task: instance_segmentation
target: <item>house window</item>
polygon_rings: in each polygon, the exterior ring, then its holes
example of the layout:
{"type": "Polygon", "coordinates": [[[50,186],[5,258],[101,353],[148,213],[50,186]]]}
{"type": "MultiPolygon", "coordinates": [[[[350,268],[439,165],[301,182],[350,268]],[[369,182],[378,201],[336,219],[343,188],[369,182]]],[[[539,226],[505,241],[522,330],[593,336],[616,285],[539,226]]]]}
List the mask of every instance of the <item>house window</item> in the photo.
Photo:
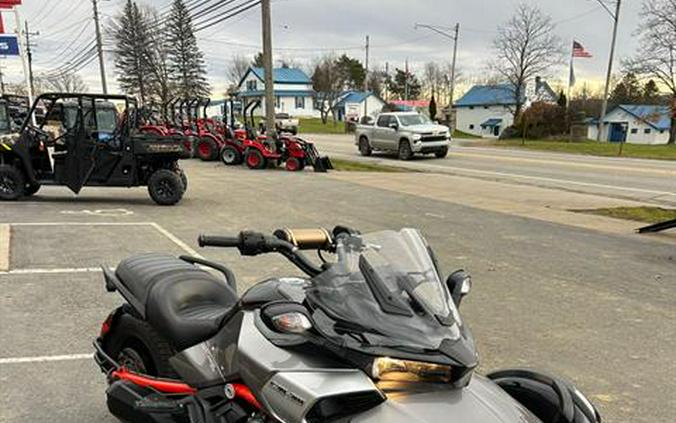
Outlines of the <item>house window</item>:
{"type": "Polygon", "coordinates": [[[470,111],[471,110],[474,110],[474,106],[469,106],[470,111]]]}
{"type": "Polygon", "coordinates": [[[664,130],[660,130],[660,134],[664,134],[665,131],[664,130]]]}
{"type": "Polygon", "coordinates": [[[644,128],[644,134],[649,134],[651,133],[651,129],[650,128],[646,128],[645,130],[644,128]]]}
{"type": "Polygon", "coordinates": [[[474,128],[474,124],[470,124],[469,127],[470,130],[473,130],[474,128]]]}
{"type": "Polygon", "coordinates": [[[257,89],[257,81],[255,80],[250,80],[248,81],[247,82],[247,91],[256,91],[257,89]]]}
{"type": "Polygon", "coordinates": [[[489,109],[489,106],[484,106],[484,109],[487,109],[485,110],[489,109]]]}
{"type": "Polygon", "coordinates": [[[631,131],[632,134],[637,134],[638,132],[638,128],[632,128],[631,131]]]}
{"type": "Polygon", "coordinates": [[[301,97],[295,97],[295,105],[296,109],[304,109],[305,107],[305,97],[301,97]]]}
{"type": "Polygon", "coordinates": [[[277,108],[281,108],[281,100],[280,96],[275,96],[275,107],[277,108]]]}

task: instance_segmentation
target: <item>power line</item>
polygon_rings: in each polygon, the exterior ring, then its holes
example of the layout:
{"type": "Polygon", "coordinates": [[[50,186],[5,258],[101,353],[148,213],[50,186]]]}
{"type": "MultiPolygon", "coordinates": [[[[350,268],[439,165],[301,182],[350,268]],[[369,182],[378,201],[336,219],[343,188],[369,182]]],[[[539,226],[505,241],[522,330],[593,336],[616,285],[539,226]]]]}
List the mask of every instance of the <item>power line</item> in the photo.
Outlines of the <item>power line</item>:
{"type": "Polygon", "coordinates": [[[215,20],[210,21],[212,22],[205,23],[201,26],[196,26],[195,33],[211,27],[249,10],[261,4],[261,0],[248,0],[243,3],[228,10],[221,14],[214,16],[215,20]]]}

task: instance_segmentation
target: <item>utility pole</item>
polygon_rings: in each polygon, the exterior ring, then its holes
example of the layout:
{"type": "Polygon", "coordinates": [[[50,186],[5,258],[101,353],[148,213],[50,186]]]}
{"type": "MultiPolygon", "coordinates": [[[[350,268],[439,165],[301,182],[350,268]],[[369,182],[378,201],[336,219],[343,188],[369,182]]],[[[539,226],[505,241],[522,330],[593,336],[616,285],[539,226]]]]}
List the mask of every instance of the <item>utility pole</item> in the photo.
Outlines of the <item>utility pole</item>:
{"type": "Polygon", "coordinates": [[[454,122],[452,110],[454,99],[455,81],[457,49],[459,37],[460,24],[456,23],[454,27],[450,28],[441,26],[425,24],[415,24],[414,29],[422,28],[426,28],[453,41],[453,48],[450,83],[449,96],[449,106],[448,104],[449,115],[454,122]]]}
{"type": "Polygon", "coordinates": [[[385,98],[386,102],[389,102],[389,89],[388,85],[389,81],[389,62],[385,62],[385,81],[384,88],[385,98]]]}
{"type": "Polygon", "coordinates": [[[368,109],[367,105],[368,99],[368,92],[369,62],[369,35],[366,35],[365,54],[365,72],[364,89],[366,97],[364,99],[364,116],[368,116],[368,109]]]}
{"type": "MultiPolygon", "coordinates": [[[[266,133],[270,141],[276,136],[275,129],[274,86],[272,48],[271,8],[271,0],[261,0],[262,10],[262,27],[263,49],[264,80],[265,88],[265,99],[266,133]]],[[[276,147],[274,142],[269,142],[269,147],[276,152],[276,147]]]]}
{"type": "Polygon", "coordinates": [[[612,71],[617,34],[621,4],[621,0],[616,0],[616,8],[614,14],[601,2],[613,19],[613,31],[609,59],[605,84],[603,101],[598,126],[597,137],[597,141],[601,142],[603,137],[604,121],[603,123],[607,110],[607,101],[609,92],[609,88],[612,71]]]}
{"type": "Polygon", "coordinates": [[[408,101],[409,97],[409,73],[408,58],[406,58],[405,65],[405,100],[408,101]]]}
{"type": "Polygon", "coordinates": [[[101,78],[102,89],[104,94],[108,94],[107,85],[105,67],[102,44],[102,40],[100,28],[100,24],[98,10],[97,0],[92,0],[93,8],[93,15],[95,23],[96,40],[101,78]]]}
{"type": "MultiPolygon", "coordinates": [[[[16,26],[15,28],[15,32],[18,36],[18,40],[21,53],[21,58],[24,76],[28,95],[29,106],[33,104],[33,91],[30,82],[28,65],[28,61],[26,55],[26,47],[24,44],[24,38],[20,36],[21,30],[21,19],[18,7],[14,7],[15,21],[16,26]]],[[[35,113],[32,113],[30,118],[33,125],[36,125],[36,118],[35,113]]]]}
{"type": "Polygon", "coordinates": [[[32,32],[34,33],[29,32],[28,24],[27,19],[24,23],[24,27],[25,31],[24,31],[26,47],[26,52],[28,63],[29,81],[32,92],[35,93],[34,80],[33,70],[32,65],[32,51],[31,49],[32,45],[30,39],[30,35],[39,35],[39,32],[32,32]]]}
{"type": "Polygon", "coordinates": [[[0,63],[0,96],[5,94],[5,86],[3,76],[3,67],[0,63]]]}

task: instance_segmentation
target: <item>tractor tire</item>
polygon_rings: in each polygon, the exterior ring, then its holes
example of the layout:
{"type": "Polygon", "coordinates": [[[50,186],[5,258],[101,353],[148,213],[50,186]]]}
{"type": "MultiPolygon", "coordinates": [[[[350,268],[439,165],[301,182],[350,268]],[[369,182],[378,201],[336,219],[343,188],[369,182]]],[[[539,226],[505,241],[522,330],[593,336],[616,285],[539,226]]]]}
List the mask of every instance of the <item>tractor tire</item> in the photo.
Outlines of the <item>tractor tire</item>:
{"type": "Polygon", "coordinates": [[[220,150],[220,155],[222,162],[226,165],[237,165],[242,163],[242,155],[238,149],[231,145],[226,145],[220,150]]]}
{"type": "Polygon", "coordinates": [[[369,144],[368,140],[365,136],[361,136],[359,140],[359,151],[361,155],[366,157],[371,155],[372,153],[372,149],[370,145],[369,144]]]}
{"type": "Polygon", "coordinates": [[[406,140],[401,140],[399,145],[398,154],[398,158],[405,161],[409,160],[413,157],[413,153],[410,146],[409,142],[406,140]]]}
{"type": "Polygon", "coordinates": [[[160,334],[146,322],[137,318],[127,312],[123,312],[117,319],[116,323],[104,339],[103,348],[107,355],[130,371],[150,376],[162,378],[179,378],[168,360],[176,353],[175,348],[160,334]]]}
{"type": "Polygon", "coordinates": [[[304,169],[305,165],[305,161],[296,157],[290,157],[286,160],[285,165],[285,167],[287,171],[295,172],[297,171],[301,171],[304,169]]]}
{"type": "Polygon", "coordinates": [[[219,150],[217,143],[213,139],[207,138],[202,138],[197,141],[196,150],[196,156],[203,161],[212,161],[217,159],[219,150]]]}
{"type": "Polygon", "coordinates": [[[26,186],[24,174],[19,168],[9,165],[0,165],[0,200],[7,201],[11,201],[19,199],[24,195],[26,186]]]}
{"type": "Polygon", "coordinates": [[[267,160],[259,150],[255,149],[249,149],[245,154],[245,161],[247,166],[251,169],[257,170],[266,168],[267,164],[267,160]]]}
{"type": "Polygon", "coordinates": [[[150,177],[148,181],[148,189],[150,197],[159,205],[174,205],[180,201],[185,191],[182,179],[176,172],[168,169],[157,169],[150,177]]]}
{"type": "Polygon", "coordinates": [[[27,196],[31,196],[38,192],[41,187],[41,185],[37,183],[34,184],[28,183],[25,186],[24,191],[24,195],[27,196]]]}
{"type": "Polygon", "coordinates": [[[448,152],[448,147],[444,147],[438,150],[434,153],[436,158],[444,158],[447,156],[448,152]]]}

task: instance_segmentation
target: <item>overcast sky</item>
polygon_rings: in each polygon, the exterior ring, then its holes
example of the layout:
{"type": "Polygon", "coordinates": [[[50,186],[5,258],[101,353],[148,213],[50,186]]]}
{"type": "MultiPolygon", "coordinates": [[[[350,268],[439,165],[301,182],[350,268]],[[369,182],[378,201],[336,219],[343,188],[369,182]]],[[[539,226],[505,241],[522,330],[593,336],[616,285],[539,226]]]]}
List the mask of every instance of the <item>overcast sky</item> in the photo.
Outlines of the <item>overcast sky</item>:
{"type": "MultiPolygon", "coordinates": [[[[458,21],[461,26],[458,53],[458,66],[468,83],[486,76],[485,63],[491,58],[491,43],[498,25],[509,18],[519,1],[512,0],[273,0],[273,44],[275,48],[275,60],[285,59],[308,64],[312,59],[332,51],[338,54],[345,53],[363,60],[365,35],[371,35],[371,66],[403,67],[407,58],[413,70],[420,69],[426,61],[451,61],[452,41],[423,29],[414,29],[415,22],[452,27],[458,21]]],[[[25,0],[20,10],[33,30],[41,33],[34,38],[37,45],[34,49],[35,72],[46,71],[63,65],[94,36],[91,0],[25,0]]],[[[585,80],[596,86],[604,77],[609,49],[612,19],[596,0],[530,0],[553,18],[556,25],[556,32],[568,47],[574,38],[593,54],[593,59],[576,59],[576,74],[579,88],[585,80]]],[[[260,8],[256,7],[241,15],[198,33],[199,44],[205,53],[215,98],[226,86],[225,68],[233,54],[254,55],[260,48],[260,8]]],[[[642,0],[626,0],[622,6],[618,38],[616,70],[622,57],[631,56],[637,47],[635,32],[642,0]]],[[[1,58],[5,80],[18,81],[23,77],[19,59],[1,58]]],[[[104,24],[118,14],[126,0],[99,0],[104,24]]],[[[97,61],[79,71],[93,92],[100,87],[97,61]]],[[[554,84],[567,81],[567,65],[551,71],[550,79],[554,84]]],[[[112,57],[110,51],[106,55],[109,84],[116,88],[112,57]]],[[[138,0],[164,11],[170,0],[138,0]]],[[[12,15],[4,12],[5,28],[9,33],[14,27],[12,15]]],[[[614,1],[604,0],[613,9],[614,1]]]]}

